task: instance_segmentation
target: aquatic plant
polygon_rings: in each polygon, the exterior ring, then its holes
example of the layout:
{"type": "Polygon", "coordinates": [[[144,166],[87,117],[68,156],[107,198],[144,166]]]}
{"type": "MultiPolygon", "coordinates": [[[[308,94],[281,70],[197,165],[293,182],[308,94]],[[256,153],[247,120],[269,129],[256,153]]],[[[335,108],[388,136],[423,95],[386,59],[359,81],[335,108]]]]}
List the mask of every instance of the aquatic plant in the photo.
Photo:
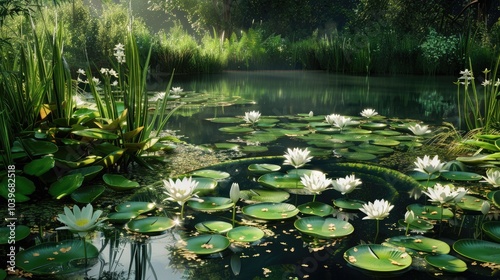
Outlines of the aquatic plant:
{"type": "Polygon", "coordinates": [[[441,161],[438,156],[439,155],[435,155],[432,159],[428,155],[424,155],[424,157],[423,158],[417,157],[417,161],[413,163],[417,166],[414,170],[430,175],[429,176],[435,173],[445,172],[448,171],[444,167],[446,163],[441,161]]]}
{"type": "Polygon", "coordinates": [[[291,165],[296,169],[301,167],[305,165],[306,163],[310,162],[313,157],[308,155],[310,155],[310,153],[309,149],[293,148],[294,149],[287,148],[287,152],[284,154],[285,160],[283,164],[286,165],[291,165]]]}
{"type": "Polygon", "coordinates": [[[389,216],[389,212],[395,207],[390,202],[383,199],[378,200],[377,198],[374,202],[370,202],[363,204],[359,210],[367,215],[362,220],[368,219],[372,219],[376,220],[376,234],[374,240],[375,244],[377,239],[379,231],[379,221],[384,219],[389,216]]]}
{"type": "Polygon", "coordinates": [[[375,116],[378,115],[378,112],[375,111],[375,109],[367,108],[368,109],[363,109],[360,114],[362,116],[366,118],[370,118],[375,116]]]}
{"type": "Polygon", "coordinates": [[[64,207],[64,214],[58,214],[57,220],[65,224],[65,226],[56,228],[59,230],[67,229],[78,234],[80,237],[84,237],[88,232],[94,229],[101,224],[105,220],[98,221],[99,217],[104,211],[100,210],[93,211],[93,207],[91,204],[89,204],[81,209],[78,205],[74,205],[72,210],[68,207],[64,207]]]}
{"type": "Polygon", "coordinates": [[[483,176],[484,181],[483,179],[481,182],[485,182],[491,184],[494,188],[500,187],[500,168],[490,168],[486,170],[486,176],[483,176]]]}
{"type": "Polygon", "coordinates": [[[235,222],[236,204],[239,200],[241,195],[240,188],[238,183],[232,183],[229,193],[230,199],[231,199],[233,203],[233,208],[232,221],[233,227],[235,222]]]}
{"type": "Polygon", "coordinates": [[[413,132],[414,135],[419,136],[420,136],[431,133],[431,130],[430,130],[428,125],[424,125],[416,124],[414,125],[410,125],[408,128],[409,130],[413,132]]]}
{"type": "Polygon", "coordinates": [[[334,126],[340,129],[341,130],[347,126],[353,123],[352,118],[344,116],[338,115],[340,114],[330,114],[332,115],[327,115],[325,118],[326,122],[333,126],[334,126]]]}
{"type": "Polygon", "coordinates": [[[308,191],[314,194],[313,199],[313,203],[315,200],[317,195],[321,194],[324,191],[330,188],[331,183],[332,185],[332,180],[328,178],[326,178],[326,174],[322,172],[311,172],[311,175],[305,174],[300,177],[301,182],[308,191]]]}
{"type": "Polygon", "coordinates": [[[332,181],[332,185],[335,190],[339,191],[342,195],[346,195],[350,193],[358,186],[362,184],[361,180],[357,178],[356,178],[354,174],[350,175],[348,175],[344,178],[338,178],[334,181],[332,181]]]}
{"type": "Polygon", "coordinates": [[[203,200],[198,198],[197,192],[195,192],[197,185],[198,187],[199,182],[195,180],[191,177],[186,177],[174,180],[170,178],[167,180],[163,180],[164,185],[165,189],[165,194],[169,196],[165,200],[177,202],[181,207],[180,219],[183,219],[184,207],[186,202],[190,200],[200,201],[202,202],[203,200]]]}
{"type": "Polygon", "coordinates": [[[251,111],[249,112],[245,112],[244,121],[247,123],[251,124],[252,126],[259,121],[261,115],[259,111],[251,111]]]}

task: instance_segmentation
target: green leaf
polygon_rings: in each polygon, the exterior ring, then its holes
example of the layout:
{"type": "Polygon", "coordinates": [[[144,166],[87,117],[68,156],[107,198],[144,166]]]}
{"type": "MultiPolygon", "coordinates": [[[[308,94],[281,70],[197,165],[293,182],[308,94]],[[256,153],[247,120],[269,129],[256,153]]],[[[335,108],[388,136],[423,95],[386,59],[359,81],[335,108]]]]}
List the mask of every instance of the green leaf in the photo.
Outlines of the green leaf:
{"type": "Polygon", "coordinates": [[[26,174],[34,176],[40,176],[42,175],[51,169],[55,166],[55,161],[53,157],[43,157],[45,158],[36,159],[32,161],[25,165],[23,169],[26,174]]]}
{"type": "Polygon", "coordinates": [[[108,140],[114,140],[118,138],[119,137],[116,133],[110,132],[106,130],[97,128],[90,128],[86,129],[73,131],[71,133],[79,136],[91,138],[95,139],[108,140]]]}
{"type": "Polygon", "coordinates": [[[81,173],[66,175],[59,179],[55,182],[51,184],[48,191],[50,195],[57,199],[61,199],[63,197],[71,194],[75,190],[80,187],[83,182],[84,177],[81,173]]]}

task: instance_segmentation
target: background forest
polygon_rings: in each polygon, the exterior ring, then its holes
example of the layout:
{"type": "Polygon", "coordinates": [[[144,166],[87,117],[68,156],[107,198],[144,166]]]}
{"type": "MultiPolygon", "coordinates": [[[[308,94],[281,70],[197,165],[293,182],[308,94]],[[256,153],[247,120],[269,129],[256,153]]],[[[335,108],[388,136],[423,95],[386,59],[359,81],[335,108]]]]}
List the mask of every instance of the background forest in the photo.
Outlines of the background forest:
{"type": "Polygon", "coordinates": [[[83,68],[90,64],[97,68],[106,66],[116,44],[125,41],[127,26],[133,29],[143,57],[152,47],[151,74],[171,73],[174,68],[176,73],[212,73],[224,70],[289,69],[321,70],[353,74],[402,74],[457,75],[459,70],[469,67],[469,58],[474,69],[493,68],[499,51],[500,39],[499,2],[491,0],[406,1],[402,0],[353,0],[349,1],[307,0],[268,1],[264,0],[158,0],[142,1],[134,0],[0,0],[2,55],[14,57],[18,45],[29,41],[32,25],[39,33],[47,31],[54,32],[55,26],[63,29],[64,57],[72,69],[83,68]]]}

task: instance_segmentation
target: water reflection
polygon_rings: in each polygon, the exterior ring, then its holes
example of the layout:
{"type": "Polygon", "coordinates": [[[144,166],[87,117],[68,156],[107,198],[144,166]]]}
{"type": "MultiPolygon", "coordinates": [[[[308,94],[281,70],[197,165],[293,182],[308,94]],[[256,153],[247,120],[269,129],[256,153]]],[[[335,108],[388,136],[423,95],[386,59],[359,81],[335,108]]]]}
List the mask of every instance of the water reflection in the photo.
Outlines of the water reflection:
{"type": "MultiPolygon", "coordinates": [[[[274,116],[313,112],[324,115],[333,113],[345,115],[358,116],[360,111],[365,108],[373,108],[382,115],[393,118],[406,118],[419,119],[428,123],[440,123],[444,121],[456,123],[456,89],[453,84],[456,78],[450,77],[403,76],[393,77],[365,77],[331,74],[323,72],[285,71],[257,71],[253,72],[228,72],[220,74],[197,76],[179,76],[174,78],[174,86],[179,86],[186,90],[210,94],[213,97],[239,97],[256,101],[254,105],[219,106],[198,108],[188,107],[180,109],[171,119],[167,128],[177,130],[190,138],[190,142],[197,144],[213,142],[213,131],[218,128],[207,124],[206,118],[241,115],[250,110],[258,110],[264,115],[274,116]]],[[[164,83],[150,85],[152,89],[164,89],[164,83]]]]}

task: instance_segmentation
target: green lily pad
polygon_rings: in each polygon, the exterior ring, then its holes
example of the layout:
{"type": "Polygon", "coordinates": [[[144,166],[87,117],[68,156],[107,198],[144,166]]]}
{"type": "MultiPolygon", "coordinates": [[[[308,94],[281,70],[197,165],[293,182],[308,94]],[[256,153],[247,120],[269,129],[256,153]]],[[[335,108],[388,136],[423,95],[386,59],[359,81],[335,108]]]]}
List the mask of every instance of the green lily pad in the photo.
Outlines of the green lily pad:
{"type": "Polygon", "coordinates": [[[232,143],[214,143],[214,145],[216,149],[229,150],[238,150],[240,146],[238,144],[232,143]]]}
{"type": "Polygon", "coordinates": [[[361,152],[373,154],[378,155],[382,155],[389,154],[394,152],[394,149],[388,147],[373,145],[366,143],[359,144],[361,145],[351,147],[351,149],[357,152],[361,152]]]}
{"type": "Polygon", "coordinates": [[[304,187],[300,180],[300,175],[294,174],[287,174],[279,172],[272,172],[263,175],[258,178],[257,182],[262,185],[268,187],[280,189],[303,189],[304,187]]]}
{"type": "Polygon", "coordinates": [[[387,239],[387,242],[394,245],[411,249],[420,252],[430,253],[437,254],[448,254],[450,251],[450,246],[446,243],[440,240],[427,237],[420,235],[414,236],[397,236],[387,239]]]}
{"type": "Polygon", "coordinates": [[[240,242],[254,242],[261,239],[264,235],[264,231],[258,228],[250,226],[240,226],[230,230],[227,234],[227,238],[233,241],[240,242]]]}
{"type": "Polygon", "coordinates": [[[84,181],[89,181],[93,179],[103,170],[103,166],[97,165],[93,165],[91,166],[87,166],[71,170],[66,173],[67,175],[72,174],[80,173],[81,174],[84,176],[84,181]]]}
{"type": "Polygon", "coordinates": [[[478,181],[482,179],[482,176],[476,173],[459,171],[448,171],[446,172],[442,172],[441,175],[444,178],[448,180],[457,181],[478,181]]]}
{"type": "Polygon", "coordinates": [[[14,233],[13,239],[8,239],[11,235],[11,228],[7,227],[8,226],[0,227],[0,244],[10,244],[9,241],[12,242],[11,240],[19,241],[29,236],[30,234],[30,229],[28,226],[22,225],[16,225],[14,229],[14,233]]]}
{"type": "Polygon", "coordinates": [[[209,178],[216,179],[224,179],[230,177],[230,174],[226,172],[214,170],[206,169],[202,170],[197,170],[190,173],[193,176],[209,178]]]}
{"type": "Polygon", "coordinates": [[[260,174],[264,174],[266,173],[279,171],[281,169],[281,165],[263,163],[261,164],[251,164],[248,166],[248,170],[253,173],[260,174]]]}
{"type": "Polygon", "coordinates": [[[73,169],[83,167],[92,164],[98,160],[102,159],[101,158],[96,156],[89,156],[85,157],[80,160],[75,161],[67,160],[59,158],[55,158],[56,162],[56,165],[61,166],[65,168],[73,169]]]}
{"type": "Polygon", "coordinates": [[[83,175],[78,173],[76,174],[72,174],[63,176],[58,180],[50,185],[48,191],[50,195],[57,199],[61,199],[61,198],[71,194],[74,191],[79,188],[82,184],[84,179],[83,175]]]}
{"type": "Polygon", "coordinates": [[[125,191],[138,188],[139,187],[139,183],[128,179],[122,175],[118,174],[111,174],[107,173],[102,176],[103,181],[107,184],[105,185],[107,185],[114,190],[119,191],[125,191]]]}
{"type": "Polygon", "coordinates": [[[42,175],[51,169],[55,166],[55,161],[53,157],[42,157],[44,158],[36,159],[34,160],[25,165],[23,169],[26,174],[34,176],[40,176],[42,175]]]}
{"type": "MultiPolygon", "coordinates": [[[[15,196],[15,202],[24,202],[30,199],[28,196],[34,192],[36,188],[34,182],[29,179],[23,176],[15,176],[15,188],[14,192],[15,196]]],[[[0,183],[0,195],[6,199],[9,199],[9,193],[11,193],[9,189],[9,184],[12,184],[12,178],[4,177],[0,183]]]]}
{"type": "Polygon", "coordinates": [[[443,209],[443,213],[441,218],[441,207],[433,205],[412,204],[407,206],[407,210],[412,211],[414,212],[416,216],[423,218],[426,218],[430,220],[434,220],[449,219],[453,217],[453,215],[452,211],[446,208],[443,209]]]}
{"type": "Polygon", "coordinates": [[[389,247],[377,244],[372,244],[370,245],[367,244],[363,245],[359,245],[351,248],[346,251],[343,256],[347,263],[353,266],[370,271],[385,272],[391,272],[403,270],[409,267],[412,262],[411,256],[405,252],[393,247],[389,247]]]}
{"type": "MultiPolygon", "coordinates": [[[[434,224],[426,220],[418,218],[418,219],[413,220],[410,224],[408,229],[411,230],[413,230],[421,232],[430,231],[434,226],[434,224]]],[[[405,219],[400,219],[399,221],[398,219],[398,224],[405,229],[406,229],[408,225],[404,220],[405,219]]]]}
{"type": "Polygon", "coordinates": [[[162,234],[169,229],[175,226],[175,221],[167,217],[163,217],[153,216],[154,217],[149,217],[141,219],[135,219],[128,222],[126,226],[129,230],[143,234],[150,235],[157,235],[162,234]]]}
{"type": "Polygon", "coordinates": [[[334,208],[330,205],[320,202],[315,201],[313,202],[308,202],[304,204],[302,204],[297,207],[301,213],[305,214],[318,216],[323,217],[329,215],[330,215],[334,212],[334,208]]]}
{"type": "Polygon", "coordinates": [[[87,257],[87,262],[92,264],[99,255],[98,249],[92,244],[88,242],[84,242],[81,240],[72,239],[59,242],[47,242],[31,247],[16,254],[16,266],[20,268],[26,273],[31,273],[35,276],[45,276],[62,275],[86,270],[85,257],[87,257]]]}
{"type": "Polygon", "coordinates": [[[349,223],[343,220],[338,219],[334,218],[328,218],[313,216],[299,219],[294,222],[294,227],[301,232],[309,235],[321,238],[338,238],[346,236],[350,234],[354,231],[354,227],[349,223]]]}
{"type": "Polygon", "coordinates": [[[471,211],[481,212],[481,210],[483,203],[484,202],[488,201],[481,198],[475,196],[469,195],[465,195],[458,203],[457,201],[457,206],[464,210],[471,211]]]}
{"type": "Polygon", "coordinates": [[[380,139],[375,139],[370,141],[370,144],[374,145],[383,146],[396,146],[400,144],[400,141],[394,140],[395,139],[383,138],[378,138],[380,139]]]}
{"type": "Polygon", "coordinates": [[[389,130],[385,129],[383,130],[377,130],[372,132],[375,134],[377,134],[383,136],[398,136],[402,133],[394,130],[389,130]]]}
{"type": "Polygon", "coordinates": [[[456,273],[463,272],[467,270],[467,264],[462,260],[454,256],[445,254],[443,255],[426,255],[425,258],[426,262],[440,270],[448,272],[456,273]]]}
{"type": "Polygon", "coordinates": [[[135,212],[112,212],[107,215],[107,221],[112,222],[110,223],[123,224],[128,222],[131,220],[136,218],[139,214],[135,212]]]}
{"type": "Polygon", "coordinates": [[[193,177],[192,180],[198,182],[198,184],[195,189],[195,193],[199,195],[205,195],[211,192],[216,188],[218,184],[217,181],[211,178],[199,177],[193,177]]]}
{"type": "Polygon", "coordinates": [[[387,124],[383,123],[367,122],[369,123],[364,123],[360,124],[360,127],[364,129],[373,130],[379,130],[383,129],[387,127],[387,124]]]}
{"type": "Polygon", "coordinates": [[[496,207],[500,207],[500,190],[496,190],[498,191],[493,191],[488,193],[487,195],[488,199],[490,199],[496,207]]]}
{"type": "Polygon", "coordinates": [[[75,202],[82,203],[90,203],[92,202],[100,196],[105,190],[105,186],[100,184],[98,185],[90,185],[81,187],[72,192],[70,196],[75,202]]]}
{"type": "Polygon", "coordinates": [[[199,211],[211,212],[220,211],[226,210],[232,207],[233,207],[234,204],[231,199],[224,197],[201,197],[199,198],[203,200],[202,202],[193,200],[188,201],[187,204],[192,208],[199,211]]]}
{"type": "Polygon", "coordinates": [[[195,228],[201,233],[225,233],[232,229],[233,228],[232,224],[227,222],[221,221],[202,221],[204,222],[196,223],[195,228]]]}
{"type": "Polygon", "coordinates": [[[186,249],[196,254],[202,255],[206,255],[215,253],[220,252],[226,249],[230,244],[229,239],[219,234],[209,234],[207,235],[201,235],[194,237],[189,238],[186,240],[186,249]]]}
{"type": "Polygon", "coordinates": [[[357,161],[358,160],[363,161],[367,161],[376,159],[378,157],[374,154],[365,152],[358,152],[340,151],[336,151],[336,154],[340,155],[345,158],[349,160],[353,160],[357,161]]]}
{"type": "Polygon", "coordinates": [[[151,211],[156,208],[155,204],[151,202],[137,201],[130,201],[119,204],[114,208],[118,212],[132,212],[138,214],[146,213],[147,212],[151,211]]]}
{"type": "Polygon", "coordinates": [[[359,200],[350,199],[340,198],[341,199],[337,199],[333,200],[333,204],[337,207],[344,210],[359,210],[366,202],[359,200]]]}
{"type": "MultiPolygon", "coordinates": [[[[59,149],[58,146],[51,142],[32,139],[28,138],[29,139],[23,139],[21,140],[22,144],[22,148],[29,154],[32,156],[39,156],[56,153],[59,149]]],[[[15,141],[15,143],[20,143],[16,141],[15,141]]]]}
{"type": "Polygon", "coordinates": [[[460,239],[453,244],[453,249],[461,255],[470,259],[482,262],[489,262],[499,264],[500,262],[500,244],[488,241],[476,239],[460,239]]]}
{"type": "Polygon", "coordinates": [[[257,189],[250,189],[248,190],[241,190],[240,195],[241,199],[248,203],[271,202],[282,202],[288,199],[291,193],[284,191],[277,190],[257,189]]]}
{"type": "Polygon", "coordinates": [[[429,176],[429,175],[423,172],[415,171],[411,171],[407,173],[407,175],[418,181],[422,181],[433,180],[437,179],[440,175],[439,173],[434,173],[429,176]]]}
{"type": "Polygon", "coordinates": [[[102,129],[96,128],[89,128],[87,129],[77,130],[70,132],[73,134],[84,137],[103,140],[114,140],[118,138],[118,134],[102,129]]]}
{"type": "Polygon", "coordinates": [[[254,131],[254,129],[250,127],[238,126],[232,126],[228,127],[225,127],[219,128],[219,131],[229,133],[248,133],[254,131]]]}
{"type": "Polygon", "coordinates": [[[500,243],[500,221],[487,221],[482,224],[482,230],[494,241],[498,243],[500,243]]]}
{"type": "Polygon", "coordinates": [[[294,205],[286,203],[278,203],[265,202],[244,206],[241,211],[246,215],[257,219],[266,220],[279,220],[291,218],[298,214],[299,211],[294,205]]]}

